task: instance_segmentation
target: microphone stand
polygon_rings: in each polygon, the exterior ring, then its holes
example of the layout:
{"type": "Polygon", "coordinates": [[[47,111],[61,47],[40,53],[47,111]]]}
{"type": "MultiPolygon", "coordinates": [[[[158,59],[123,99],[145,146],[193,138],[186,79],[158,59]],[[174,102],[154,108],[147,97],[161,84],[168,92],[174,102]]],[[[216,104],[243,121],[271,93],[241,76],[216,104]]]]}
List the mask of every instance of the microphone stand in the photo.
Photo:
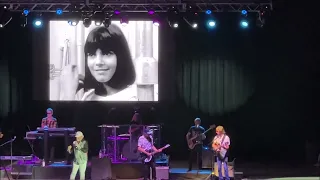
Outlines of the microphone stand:
{"type": "MultiPolygon", "coordinates": [[[[16,137],[15,135],[14,138],[0,145],[0,150],[2,150],[2,147],[5,146],[5,145],[10,143],[11,144],[10,147],[11,162],[10,167],[12,171],[12,160],[13,162],[12,158],[13,154],[12,156],[13,152],[12,147],[12,143],[15,141],[16,137]]],[[[0,167],[3,167],[6,175],[9,180],[10,180],[10,178],[6,169],[7,168],[2,165],[2,160],[0,157],[0,167]]]]}

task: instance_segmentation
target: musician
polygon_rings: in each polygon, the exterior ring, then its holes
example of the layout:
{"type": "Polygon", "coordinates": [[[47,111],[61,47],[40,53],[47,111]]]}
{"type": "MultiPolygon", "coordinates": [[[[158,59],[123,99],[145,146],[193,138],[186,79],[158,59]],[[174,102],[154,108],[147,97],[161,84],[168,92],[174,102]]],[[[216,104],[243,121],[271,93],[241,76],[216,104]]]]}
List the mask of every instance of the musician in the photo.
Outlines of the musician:
{"type": "Polygon", "coordinates": [[[223,127],[224,126],[218,126],[216,129],[216,134],[218,134],[214,137],[212,146],[217,153],[217,162],[218,168],[219,180],[221,180],[223,179],[222,172],[222,166],[223,166],[225,173],[225,178],[226,180],[230,180],[230,178],[228,172],[228,160],[227,151],[229,150],[230,144],[230,139],[228,135],[226,135],[225,131],[223,127]],[[221,155],[218,154],[221,153],[221,155]]]}
{"type": "Polygon", "coordinates": [[[68,146],[68,147],[67,151],[71,154],[73,149],[74,154],[74,158],[72,172],[70,176],[70,180],[74,180],[79,169],[80,176],[80,180],[85,180],[85,174],[87,166],[88,156],[88,143],[84,138],[84,136],[82,132],[81,131],[77,131],[75,137],[76,137],[76,141],[73,142],[73,145],[68,146]]]}
{"type": "Polygon", "coordinates": [[[42,119],[41,128],[46,128],[44,127],[51,128],[57,128],[57,119],[53,117],[53,109],[51,108],[49,108],[45,111],[47,112],[47,116],[46,117],[42,119]]]}
{"type": "MultiPolygon", "coordinates": [[[[52,108],[48,108],[46,111],[47,116],[42,119],[41,128],[57,128],[57,120],[54,116],[53,118],[53,110],[52,108]]],[[[55,139],[51,138],[48,145],[49,150],[50,154],[50,161],[52,161],[54,160],[55,150],[55,146],[56,142],[55,139]]]]}
{"type": "Polygon", "coordinates": [[[187,139],[189,139],[193,137],[198,136],[194,141],[194,143],[197,143],[193,149],[190,149],[189,160],[188,164],[189,164],[188,172],[192,170],[192,165],[194,156],[196,156],[198,165],[198,169],[202,169],[202,156],[203,140],[207,137],[203,134],[205,130],[201,125],[200,127],[201,121],[201,119],[200,118],[196,118],[194,121],[195,126],[191,126],[186,136],[187,139]]]}
{"type": "MultiPolygon", "coordinates": [[[[138,151],[148,156],[152,156],[151,152],[161,152],[161,148],[159,151],[153,144],[153,138],[152,136],[153,132],[149,129],[148,128],[143,131],[143,135],[141,136],[140,137],[138,141],[138,151]]],[[[156,174],[154,158],[152,158],[150,162],[145,163],[143,159],[144,169],[144,180],[145,180],[149,179],[150,175],[150,167],[152,170],[152,179],[155,180],[156,180],[156,174]]]]}

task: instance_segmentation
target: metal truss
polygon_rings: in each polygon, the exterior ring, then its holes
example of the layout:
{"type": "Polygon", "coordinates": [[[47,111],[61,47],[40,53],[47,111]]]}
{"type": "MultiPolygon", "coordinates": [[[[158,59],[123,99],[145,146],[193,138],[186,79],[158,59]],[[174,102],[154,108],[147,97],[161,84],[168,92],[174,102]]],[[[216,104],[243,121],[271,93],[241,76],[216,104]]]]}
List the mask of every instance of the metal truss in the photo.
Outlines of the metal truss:
{"type": "Polygon", "coordinates": [[[25,9],[27,9],[31,12],[45,13],[46,12],[55,12],[57,8],[61,9],[65,12],[72,12],[76,11],[83,12],[87,11],[106,12],[110,11],[119,10],[123,12],[146,12],[151,9],[157,12],[167,12],[170,8],[174,7],[180,11],[180,12],[184,12],[188,11],[190,6],[192,7],[192,11],[197,12],[203,12],[209,9],[213,12],[239,12],[245,8],[248,12],[258,12],[262,9],[267,9],[272,10],[272,4],[271,0],[235,0],[231,1],[225,0],[85,0],[87,1],[81,0],[12,0],[0,0],[0,5],[9,7],[10,10],[14,12],[21,12],[25,9]],[[77,6],[77,9],[74,7],[77,6]]]}

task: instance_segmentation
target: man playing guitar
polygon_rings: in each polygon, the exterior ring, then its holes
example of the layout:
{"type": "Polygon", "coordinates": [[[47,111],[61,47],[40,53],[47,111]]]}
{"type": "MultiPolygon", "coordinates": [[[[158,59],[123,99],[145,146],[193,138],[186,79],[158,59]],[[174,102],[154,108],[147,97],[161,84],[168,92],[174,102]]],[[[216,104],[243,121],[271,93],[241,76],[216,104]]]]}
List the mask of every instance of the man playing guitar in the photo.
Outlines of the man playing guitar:
{"type": "MultiPolygon", "coordinates": [[[[157,152],[157,153],[162,151],[162,149],[160,149],[158,150],[153,144],[153,139],[152,135],[153,133],[150,129],[146,129],[143,131],[143,135],[141,136],[140,137],[138,141],[138,151],[148,156],[148,157],[152,156],[152,152],[157,152]]],[[[156,180],[156,174],[154,158],[153,158],[148,162],[143,161],[144,167],[144,180],[148,180],[150,176],[150,167],[152,170],[152,179],[155,180],[156,180]]]]}
{"type": "Polygon", "coordinates": [[[213,140],[212,147],[216,153],[217,157],[218,172],[219,176],[219,180],[223,180],[222,170],[222,166],[223,166],[225,173],[225,178],[226,180],[230,180],[230,178],[228,172],[228,162],[227,151],[229,150],[230,144],[230,139],[228,135],[226,135],[225,131],[223,127],[224,126],[218,126],[216,129],[216,135],[213,140]]]}
{"type": "Polygon", "coordinates": [[[205,130],[201,125],[200,127],[201,122],[201,118],[197,118],[194,120],[195,126],[190,127],[189,131],[186,136],[186,138],[187,140],[193,137],[198,136],[196,137],[198,138],[194,139],[196,146],[195,144],[194,148],[190,149],[189,162],[188,161],[189,166],[188,171],[191,171],[192,169],[193,158],[196,154],[198,166],[198,169],[202,169],[202,155],[203,141],[206,137],[204,133],[205,131],[205,130]]]}

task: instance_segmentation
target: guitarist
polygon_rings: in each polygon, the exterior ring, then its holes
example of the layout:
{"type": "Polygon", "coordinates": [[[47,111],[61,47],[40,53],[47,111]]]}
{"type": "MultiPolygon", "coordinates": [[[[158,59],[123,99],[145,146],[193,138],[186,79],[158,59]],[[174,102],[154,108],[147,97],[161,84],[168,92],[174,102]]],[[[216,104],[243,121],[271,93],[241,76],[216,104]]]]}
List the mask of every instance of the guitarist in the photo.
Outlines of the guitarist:
{"type": "Polygon", "coordinates": [[[207,137],[203,134],[205,131],[205,130],[201,125],[200,127],[201,121],[201,119],[200,118],[196,118],[194,121],[195,126],[191,126],[186,136],[187,139],[189,139],[193,137],[198,136],[195,140],[194,140],[197,145],[192,149],[190,149],[189,160],[188,162],[189,166],[188,171],[191,171],[192,169],[192,165],[194,156],[196,156],[198,165],[198,169],[202,169],[202,156],[203,140],[207,137]]]}
{"type": "Polygon", "coordinates": [[[226,180],[230,180],[230,178],[228,172],[228,161],[227,152],[229,149],[230,143],[230,139],[228,135],[226,135],[225,131],[223,127],[224,126],[218,126],[216,129],[216,134],[218,134],[214,137],[212,146],[215,151],[216,151],[217,157],[218,172],[219,176],[219,180],[221,180],[223,179],[222,170],[222,166],[223,166],[225,173],[225,178],[226,180]]]}
{"type": "MultiPolygon", "coordinates": [[[[158,150],[153,144],[153,139],[152,134],[153,134],[152,130],[148,129],[144,129],[143,133],[142,137],[141,135],[138,141],[138,151],[148,156],[152,156],[151,152],[161,152],[161,149],[158,150]]],[[[150,167],[152,170],[152,179],[155,180],[156,180],[156,172],[154,158],[152,158],[151,161],[147,162],[144,162],[143,160],[144,168],[144,180],[148,180],[150,176],[150,167]]]]}

